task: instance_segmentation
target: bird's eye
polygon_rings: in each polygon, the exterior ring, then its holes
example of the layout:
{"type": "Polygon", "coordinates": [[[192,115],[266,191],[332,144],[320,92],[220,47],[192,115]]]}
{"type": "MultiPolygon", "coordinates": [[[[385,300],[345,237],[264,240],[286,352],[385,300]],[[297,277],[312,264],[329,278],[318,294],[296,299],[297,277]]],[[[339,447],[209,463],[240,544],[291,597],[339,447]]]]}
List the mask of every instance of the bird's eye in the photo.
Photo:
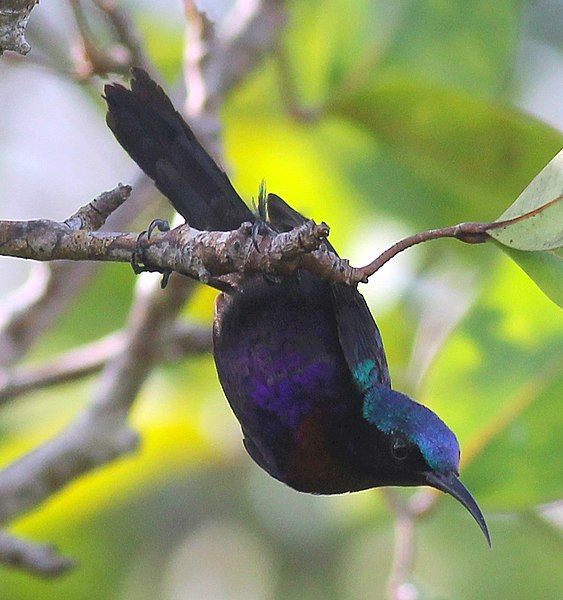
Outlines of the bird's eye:
{"type": "Polygon", "coordinates": [[[398,461],[401,461],[407,458],[410,450],[409,444],[407,443],[406,439],[400,436],[394,436],[391,443],[391,453],[394,459],[398,461]]]}

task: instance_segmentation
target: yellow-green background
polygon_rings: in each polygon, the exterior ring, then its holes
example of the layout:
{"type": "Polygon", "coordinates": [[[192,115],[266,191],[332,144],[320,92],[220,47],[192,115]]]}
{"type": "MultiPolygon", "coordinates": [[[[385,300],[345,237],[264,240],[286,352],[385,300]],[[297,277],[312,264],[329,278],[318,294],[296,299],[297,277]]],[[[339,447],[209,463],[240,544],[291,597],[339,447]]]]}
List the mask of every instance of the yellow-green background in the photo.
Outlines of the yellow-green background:
{"type": "MultiPolygon", "coordinates": [[[[296,123],[284,111],[277,66],[271,58],[227,98],[222,115],[226,153],[235,186],[247,200],[256,195],[260,179],[302,212],[331,224],[331,241],[357,264],[400,235],[462,221],[495,219],[563,145],[561,133],[515,107],[521,86],[516,62],[535,3],[439,0],[388,3],[359,0],[296,1],[289,3],[290,21],[282,42],[302,101],[309,107],[324,106],[323,116],[314,123],[296,123]]],[[[48,582],[1,567],[0,598],[7,599],[281,598],[285,600],[382,598],[393,550],[393,521],[377,491],[333,498],[303,496],[268,478],[243,452],[238,426],[219,387],[211,355],[156,368],[141,392],[130,419],[143,438],[140,451],[77,481],[10,527],[15,534],[54,544],[81,563],[71,574],[48,582]]],[[[453,499],[445,497],[431,517],[418,526],[413,581],[424,599],[558,599],[562,597],[560,509],[544,507],[562,497],[563,322],[560,311],[515,264],[494,245],[470,246],[443,240],[416,249],[374,277],[367,294],[385,340],[394,385],[432,407],[456,432],[467,460],[461,476],[487,513],[494,547],[489,551],[474,522],[453,499]],[[448,319],[456,302],[469,307],[416,386],[411,378],[413,349],[424,356],[429,327],[448,319]]],[[[32,352],[29,361],[42,361],[55,353],[100,337],[125,323],[135,278],[127,265],[106,265],[32,352]]],[[[31,394],[0,411],[0,460],[4,465],[61,429],[87,404],[97,380],[95,376],[82,382],[31,394]]],[[[180,74],[184,26],[169,14],[129,2],[163,80],[173,88],[180,74]]],[[[208,325],[212,316],[214,292],[201,287],[183,315],[208,325]]],[[[552,34],[547,41],[555,53],[563,46],[552,34]]],[[[95,102],[100,128],[105,128],[101,103],[95,102]]],[[[35,10],[49,11],[48,2],[35,10]]]]}

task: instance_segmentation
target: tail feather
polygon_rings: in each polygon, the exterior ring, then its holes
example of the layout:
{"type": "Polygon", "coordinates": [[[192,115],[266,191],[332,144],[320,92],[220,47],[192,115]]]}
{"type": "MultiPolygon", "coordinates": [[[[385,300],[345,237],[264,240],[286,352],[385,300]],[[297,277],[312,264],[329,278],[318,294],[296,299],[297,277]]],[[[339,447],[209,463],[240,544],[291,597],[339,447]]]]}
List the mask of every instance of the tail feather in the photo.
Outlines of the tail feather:
{"type": "Polygon", "coordinates": [[[130,90],[119,84],[113,83],[105,86],[105,98],[108,104],[107,123],[121,145],[145,173],[154,180],[156,186],[171,202],[176,210],[195,228],[211,230],[235,230],[243,221],[254,221],[254,215],[239,196],[225,174],[203,148],[163,90],[142,69],[133,69],[133,77],[130,90]]]}

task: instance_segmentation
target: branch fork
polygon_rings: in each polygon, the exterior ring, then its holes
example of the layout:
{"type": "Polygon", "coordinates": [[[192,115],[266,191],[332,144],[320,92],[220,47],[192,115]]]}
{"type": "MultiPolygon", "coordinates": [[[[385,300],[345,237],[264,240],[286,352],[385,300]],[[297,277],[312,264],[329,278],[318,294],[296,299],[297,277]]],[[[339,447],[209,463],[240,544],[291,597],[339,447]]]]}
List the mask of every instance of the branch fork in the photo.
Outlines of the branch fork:
{"type": "MultiPolygon", "coordinates": [[[[132,188],[120,184],[116,189],[104,193],[63,222],[45,220],[23,221],[0,221],[0,254],[41,261],[64,260],[84,260],[130,262],[132,257],[139,253],[146,270],[163,272],[174,271],[207,283],[210,277],[219,277],[237,272],[261,272],[287,275],[308,264],[302,259],[308,254],[318,250],[330,231],[327,225],[308,221],[288,232],[276,233],[271,230],[255,239],[252,223],[244,223],[235,231],[200,231],[185,224],[147,239],[141,234],[98,231],[109,215],[129,197],[132,188]]],[[[332,253],[325,253],[323,266],[341,274],[348,264],[332,253]]]]}
{"type": "Polygon", "coordinates": [[[339,257],[324,243],[330,231],[328,225],[309,220],[287,232],[279,233],[267,227],[258,235],[252,223],[243,223],[238,229],[231,231],[201,231],[184,224],[151,237],[141,234],[99,231],[109,215],[129,197],[132,188],[120,184],[116,189],[104,193],[63,222],[43,220],[29,221],[0,221],[0,254],[41,261],[65,260],[82,260],[131,262],[135,270],[158,271],[162,273],[176,272],[208,284],[210,279],[243,272],[261,272],[273,275],[289,275],[302,268],[332,282],[354,285],[364,282],[401,251],[423,242],[447,237],[471,244],[484,243],[490,239],[489,231],[511,225],[532,216],[541,209],[508,220],[491,223],[470,222],[423,232],[408,237],[394,244],[369,264],[359,268],[351,266],[347,260],[339,257]],[[144,264],[140,269],[136,258],[144,264]]]}

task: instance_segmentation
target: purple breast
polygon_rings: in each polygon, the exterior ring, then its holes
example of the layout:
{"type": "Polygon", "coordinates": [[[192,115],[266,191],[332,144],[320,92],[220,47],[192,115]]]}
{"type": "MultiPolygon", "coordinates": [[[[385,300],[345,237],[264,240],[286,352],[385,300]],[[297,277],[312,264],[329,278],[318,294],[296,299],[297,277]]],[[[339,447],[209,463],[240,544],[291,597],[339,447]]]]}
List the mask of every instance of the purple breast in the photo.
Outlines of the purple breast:
{"type": "Polygon", "coordinates": [[[251,286],[243,293],[218,301],[214,332],[215,356],[221,382],[231,405],[246,432],[252,431],[256,437],[277,439],[280,428],[296,431],[303,418],[319,407],[330,412],[338,411],[344,397],[349,396],[349,374],[340,347],[332,306],[326,293],[317,293],[312,299],[302,288],[302,284],[289,281],[282,286],[265,284],[254,280],[261,293],[251,286]]]}
{"type": "Polygon", "coordinates": [[[272,360],[272,368],[265,371],[253,371],[250,376],[250,396],[257,407],[275,414],[282,423],[292,429],[296,429],[302,417],[311,411],[321,397],[325,402],[333,396],[337,386],[336,371],[329,360],[321,360],[310,362],[310,357],[305,357],[297,352],[272,360]]]}

